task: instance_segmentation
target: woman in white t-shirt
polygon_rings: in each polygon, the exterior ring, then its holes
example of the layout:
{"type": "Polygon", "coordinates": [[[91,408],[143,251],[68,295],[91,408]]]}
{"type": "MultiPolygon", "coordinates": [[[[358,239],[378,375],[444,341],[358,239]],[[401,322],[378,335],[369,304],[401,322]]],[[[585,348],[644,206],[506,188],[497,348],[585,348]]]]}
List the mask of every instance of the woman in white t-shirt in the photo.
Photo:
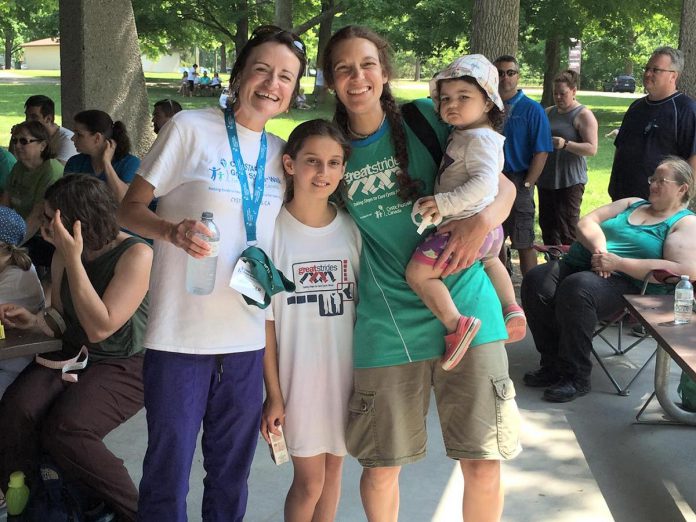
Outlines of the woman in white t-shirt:
{"type": "Polygon", "coordinates": [[[143,236],[154,239],[154,260],[150,286],[151,306],[145,341],[146,353],[143,373],[148,426],[148,447],[144,462],[138,513],[138,520],[185,520],[190,468],[198,434],[203,423],[202,447],[207,474],[204,483],[202,520],[242,520],[246,509],[247,479],[258,437],[263,397],[263,356],[265,344],[265,313],[246,304],[241,294],[229,286],[235,264],[255,235],[257,248],[270,252],[275,220],[283,201],[282,140],[263,131],[268,120],[286,111],[296,95],[306,62],[304,45],[297,36],[272,25],[256,29],[235,63],[231,73],[229,110],[224,113],[215,108],[179,112],[163,127],[120,206],[122,225],[143,236]],[[199,219],[203,212],[211,212],[220,232],[215,285],[210,295],[193,295],[185,292],[186,269],[189,257],[201,258],[211,254],[210,245],[200,235],[213,235],[199,219]],[[147,208],[154,196],[159,198],[156,215],[147,208]]]}
{"type": "MultiPolygon", "coordinates": [[[[24,220],[15,211],[0,205],[0,304],[10,303],[24,307],[33,313],[40,311],[44,305],[44,294],[35,269],[26,250],[18,247],[25,235],[26,228],[24,220]]],[[[0,362],[0,399],[9,385],[14,381],[19,374],[32,360],[31,356],[8,359],[0,362]]]]}

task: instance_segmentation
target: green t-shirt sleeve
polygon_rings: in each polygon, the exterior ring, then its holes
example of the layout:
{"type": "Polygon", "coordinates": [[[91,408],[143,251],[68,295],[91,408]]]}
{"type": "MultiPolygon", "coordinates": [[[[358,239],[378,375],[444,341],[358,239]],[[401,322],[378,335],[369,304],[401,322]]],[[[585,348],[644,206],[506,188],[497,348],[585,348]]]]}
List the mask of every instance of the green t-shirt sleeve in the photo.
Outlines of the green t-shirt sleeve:
{"type": "Polygon", "coordinates": [[[46,167],[37,183],[36,189],[36,197],[38,198],[34,203],[43,199],[46,190],[54,183],[63,176],[64,166],[58,161],[54,159],[50,159],[45,163],[46,167]]]}

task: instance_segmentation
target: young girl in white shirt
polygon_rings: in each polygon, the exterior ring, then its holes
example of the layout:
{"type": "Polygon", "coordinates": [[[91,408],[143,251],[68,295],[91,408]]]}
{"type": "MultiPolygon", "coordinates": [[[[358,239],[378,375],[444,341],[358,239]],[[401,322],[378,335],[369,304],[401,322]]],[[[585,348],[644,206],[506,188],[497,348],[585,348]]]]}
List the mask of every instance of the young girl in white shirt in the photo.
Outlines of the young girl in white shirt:
{"type": "Polygon", "coordinates": [[[294,468],[294,478],[285,502],[285,521],[334,521],[339,499],[343,458],[346,453],[344,434],[348,410],[348,400],[352,387],[352,332],[355,319],[356,281],[359,261],[360,235],[348,214],[328,200],[342,181],[350,146],[338,129],[325,120],[313,120],[301,124],[290,135],[283,158],[288,187],[284,206],[277,218],[272,257],[278,268],[297,285],[295,292],[274,295],[267,323],[267,342],[264,363],[264,376],[267,394],[262,421],[262,435],[269,442],[269,431],[278,434],[281,424],[294,468]]]}
{"type": "MultiPolygon", "coordinates": [[[[0,304],[9,303],[24,307],[35,314],[44,307],[44,294],[35,269],[26,250],[18,247],[24,238],[26,230],[25,222],[15,211],[0,205],[0,304]]],[[[8,387],[31,361],[33,357],[27,356],[13,358],[0,362],[0,399],[8,387]]]]}

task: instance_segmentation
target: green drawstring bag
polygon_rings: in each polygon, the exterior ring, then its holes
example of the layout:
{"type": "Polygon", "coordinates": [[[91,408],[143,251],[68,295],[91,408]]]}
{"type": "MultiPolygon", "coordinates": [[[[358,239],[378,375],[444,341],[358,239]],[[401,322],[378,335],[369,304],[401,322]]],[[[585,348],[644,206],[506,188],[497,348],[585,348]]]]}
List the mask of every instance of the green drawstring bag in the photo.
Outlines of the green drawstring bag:
{"type": "Polygon", "coordinates": [[[682,372],[681,379],[677,391],[682,400],[682,408],[691,412],[696,412],[696,381],[690,378],[686,373],[682,372]]]}

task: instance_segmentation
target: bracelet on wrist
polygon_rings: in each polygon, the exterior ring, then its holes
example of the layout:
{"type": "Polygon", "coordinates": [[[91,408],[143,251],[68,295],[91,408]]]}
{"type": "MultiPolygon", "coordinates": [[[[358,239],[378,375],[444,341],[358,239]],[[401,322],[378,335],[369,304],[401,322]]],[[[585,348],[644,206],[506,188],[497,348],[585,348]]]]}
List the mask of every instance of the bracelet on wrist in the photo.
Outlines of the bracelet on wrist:
{"type": "Polygon", "coordinates": [[[564,144],[562,148],[562,149],[566,149],[569,143],[569,141],[568,140],[564,140],[564,144]]]}

